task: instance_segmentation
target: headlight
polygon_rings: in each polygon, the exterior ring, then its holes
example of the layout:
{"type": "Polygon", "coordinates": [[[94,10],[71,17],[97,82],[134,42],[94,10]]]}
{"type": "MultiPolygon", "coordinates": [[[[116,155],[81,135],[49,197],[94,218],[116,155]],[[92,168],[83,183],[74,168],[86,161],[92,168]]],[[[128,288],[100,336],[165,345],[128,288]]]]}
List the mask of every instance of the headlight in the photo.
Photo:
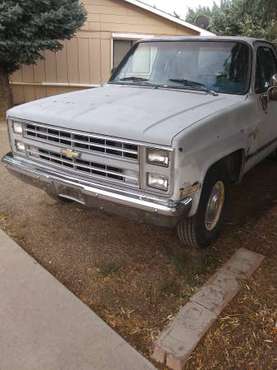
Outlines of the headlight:
{"type": "Polygon", "coordinates": [[[13,129],[14,133],[22,135],[23,133],[23,128],[22,123],[17,122],[13,122],[13,129]]]}
{"type": "Polygon", "coordinates": [[[165,191],[167,191],[169,186],[169,181],[167,177],[162,175],[155,175],[157,174],[148,173],[147,176],[147,185],[150,187],[165,191]]]}
{"type": "Polygon", "coordinates": [[[166,167],[170,166],[169,165],[169,152],[165,150],[161,149],[154,149],[151,148],[147,150],[147,162],[150,164],[166,167]]]}
{"type": "Polygon", "coordinates": [[[25,152],[25,150],[26,148],[24,143],[17,141],[15,142],[16,150],[20,152],[25,152]]]}

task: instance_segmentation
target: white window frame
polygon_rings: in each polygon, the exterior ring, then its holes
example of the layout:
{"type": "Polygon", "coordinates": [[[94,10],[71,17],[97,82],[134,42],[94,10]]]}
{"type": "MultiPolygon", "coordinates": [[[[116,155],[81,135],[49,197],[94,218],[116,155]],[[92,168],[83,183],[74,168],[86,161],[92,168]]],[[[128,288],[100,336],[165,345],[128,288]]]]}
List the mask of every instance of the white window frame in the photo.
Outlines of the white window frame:
{"type": "Polygon", "coordinates": [[[114,60],[114,40],[120,40],[133,41],[137,41],[143,39],[149,39],[155,37],[155,35],[146,34],[128,33],[112,33],[111,46],[111,69],[113,68],[114,60]]]}

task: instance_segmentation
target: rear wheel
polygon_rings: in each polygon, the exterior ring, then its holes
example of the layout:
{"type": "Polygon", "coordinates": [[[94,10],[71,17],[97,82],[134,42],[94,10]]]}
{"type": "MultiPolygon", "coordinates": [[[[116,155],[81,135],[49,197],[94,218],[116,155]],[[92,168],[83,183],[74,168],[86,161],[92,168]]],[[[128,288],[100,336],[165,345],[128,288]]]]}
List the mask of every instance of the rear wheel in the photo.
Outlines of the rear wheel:
{"type": "Polygon", "coordinates": [[[194,247],[204,248],[208,246],[217,239],[222,228],[225,214],[226,205],[229,193],[228,177],[224,166],[214,166],[208,173],[204,182],[201,196],[198,210],[196,215],[190,218],[182,219],[177,228],[179,238],[182,243],[187,246],[194,247]]]}

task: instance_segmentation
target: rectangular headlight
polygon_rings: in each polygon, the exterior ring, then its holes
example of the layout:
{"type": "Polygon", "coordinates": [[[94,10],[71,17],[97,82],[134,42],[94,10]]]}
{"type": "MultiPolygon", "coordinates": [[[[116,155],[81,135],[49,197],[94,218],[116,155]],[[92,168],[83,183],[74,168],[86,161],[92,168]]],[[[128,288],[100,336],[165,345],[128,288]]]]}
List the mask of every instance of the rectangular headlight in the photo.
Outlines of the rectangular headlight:
{"type": "Polygon", "coordinates": [[[147,175],[147,185],[150,187],[158,189],[164,191],[168,191],[169,183],[169,181],[167,177],[166,176],[149,173],[147,175]]]}
{"type": "Polygon", "coordinates": [[[158,149],[151,148],[147,149],[147,161],[150,165],[151,164],[159,166],[168,167],[169,165],[169,152],[165,150],[161,149],[158,149]]]}
{"type": "Polygon", "coordinates": [[[23,134],[23,128],[22,123],[14,121],[13,124],[13,129],[14,133],[21,135],[23,134]]]}

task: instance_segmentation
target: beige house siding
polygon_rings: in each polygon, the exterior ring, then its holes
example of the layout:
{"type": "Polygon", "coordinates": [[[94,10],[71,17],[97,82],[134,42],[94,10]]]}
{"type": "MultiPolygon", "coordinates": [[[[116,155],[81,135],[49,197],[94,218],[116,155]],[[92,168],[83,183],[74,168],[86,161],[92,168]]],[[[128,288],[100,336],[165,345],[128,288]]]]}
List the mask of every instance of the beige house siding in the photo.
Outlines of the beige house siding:
{"type": "Polygon", "coordinates": [[[44,55],[46,59],[39,61],[35,66],[22,66],[17,72],[12,75],[11,81],[15,105],[28,101],[85,87],[89,85],[97,85],[108,80],[112,66],[112,42],[114,33],[153,35],[199,35],[196,31],[177,24],[122,0],[83,0],[88,13],[87,22],[72,40],[64,42],[64,49],[57,53],[47,51],[44,55]]]}

